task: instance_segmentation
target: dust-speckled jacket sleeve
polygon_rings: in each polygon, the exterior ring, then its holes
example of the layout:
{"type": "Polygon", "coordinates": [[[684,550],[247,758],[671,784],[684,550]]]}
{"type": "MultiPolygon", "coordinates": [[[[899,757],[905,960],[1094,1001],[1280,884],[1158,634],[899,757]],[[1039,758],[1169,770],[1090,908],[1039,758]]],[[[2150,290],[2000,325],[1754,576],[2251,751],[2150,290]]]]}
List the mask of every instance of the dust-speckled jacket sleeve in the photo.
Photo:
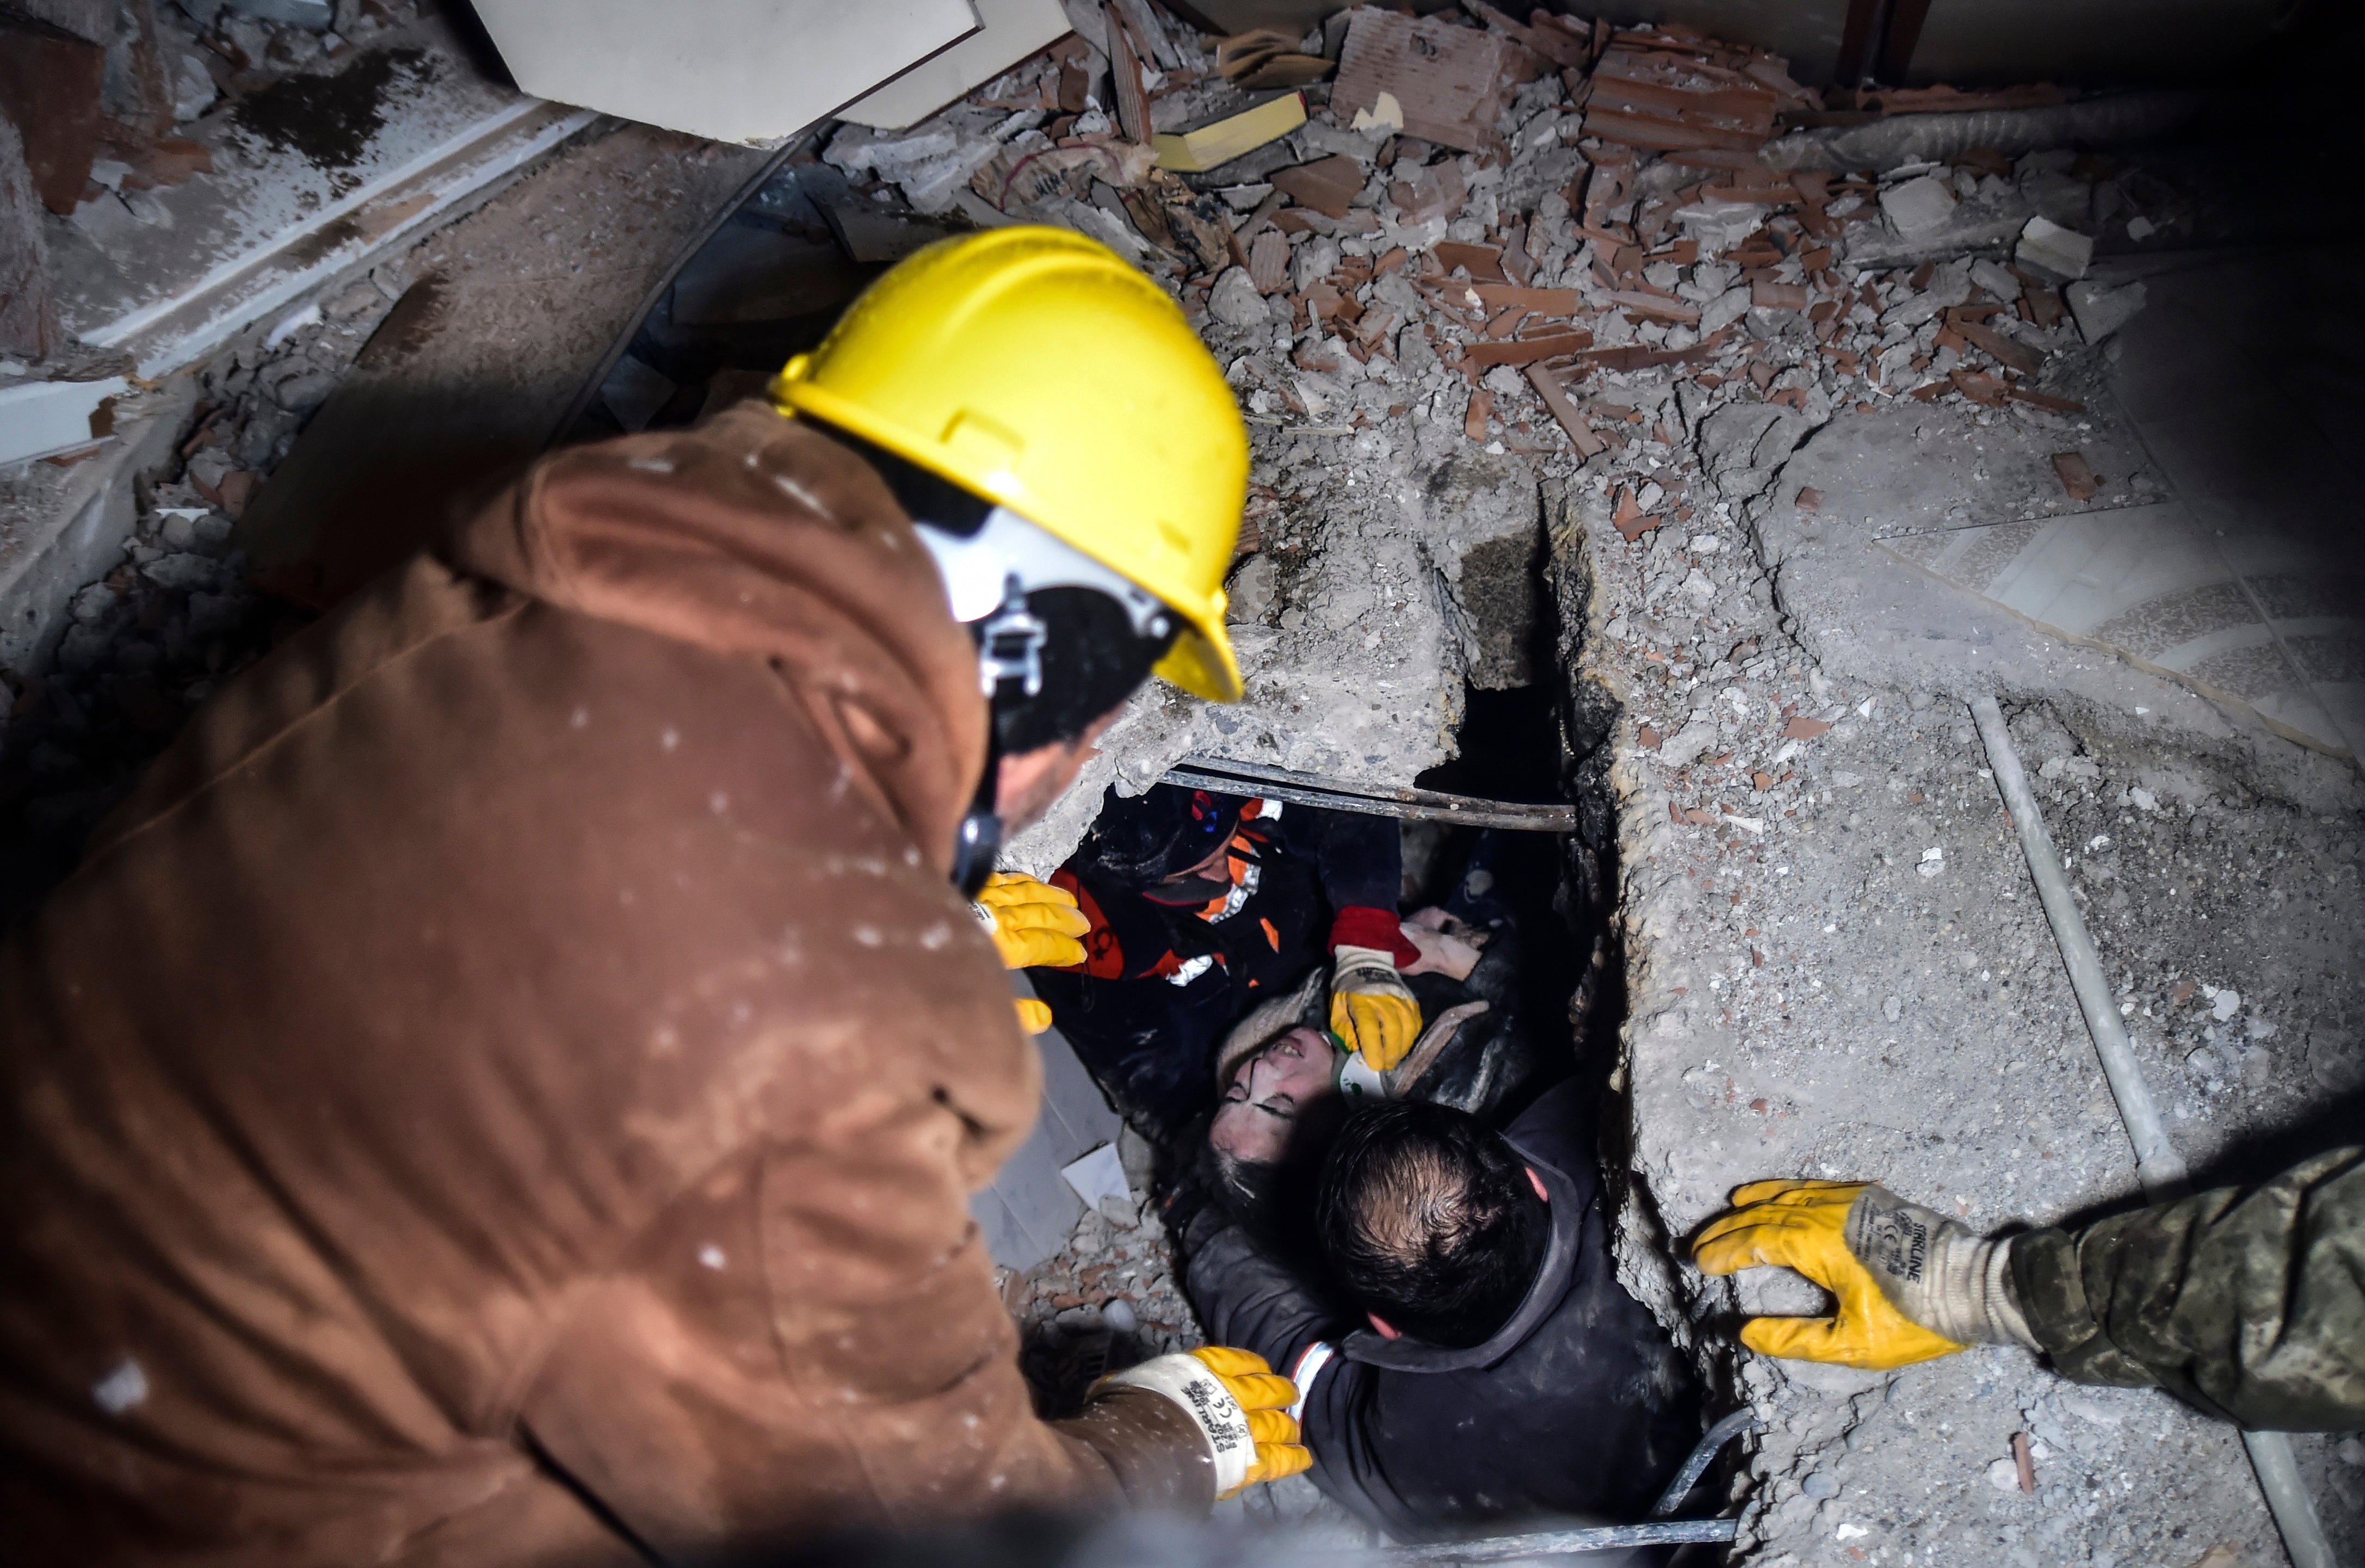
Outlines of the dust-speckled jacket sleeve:
{"type": "Polygon", "coordinates": [[[1333,1311],[1306,1290],[1291,1272],[1259,1251],[1244,1230],[1213,1205],[1195,1217],[1187,1233],[1186,1292],[1212,1342],[1253,1350],[1284,1376],[1305,1347],[1323,1338],[1336,1338],[1345,1327],[1333,1311]]]}
{"type": "Polygon", "coordinates": [[[2117,1215],[2071,1232],[2049,1227],[2015,1239],[2012,1254],[2012,1280],[2031,1328],[2062,1373],[2082,1383],[2167,1388],[2195,1406],[2253,1428],[2337,1431],[2365,1427],[2365,1148],[2347,1148],[2315,1156],[2256,1189],[2224,1188],[2117,1215]]]}

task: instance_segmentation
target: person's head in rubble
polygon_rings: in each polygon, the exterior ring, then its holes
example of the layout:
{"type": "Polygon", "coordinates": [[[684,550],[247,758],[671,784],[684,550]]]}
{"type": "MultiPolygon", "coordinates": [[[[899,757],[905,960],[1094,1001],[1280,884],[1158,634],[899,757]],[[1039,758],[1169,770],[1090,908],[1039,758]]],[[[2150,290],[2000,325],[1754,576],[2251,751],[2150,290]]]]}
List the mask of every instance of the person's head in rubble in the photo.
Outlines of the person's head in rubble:
{"type": "Polygon", "coordinates": [[[904,508],[940,574],[952,617],[969,627],[979,649],[981,689],[992,711],[985,767],[955,849],[955,878],[972,894],[991,871],[1006,826],[1033,820],[1071,782],[1126,700],[1152,672],[1208,700],[1236,701],[1242,687],[1225,630],[1223,584],[1247,491],[1246,430],[1220,370],[1174,304],[1147,278],[1099,243],[1063,230],[1014,226],[942,241],[906,259],[866,291],[815,351],[792,358],[770,388],[776,408],[835,434],[869,461],[904,508]]]}
{"type": "MultiPolygon", "coordinates": [[[[1369,1071],[1338,1036],[1321,1025],[1328,1014],[1323,974],[1317,969],[1295,993],[1268,1000],[1235,1026],[1217,1051],[1217,1103],[1206,1139],[1218,1187],[1237,1213],[1270,1206],[1284,1163],[1318,1157],[1319,1146],[1348,1102],[1391,1093],[1385,1081],[1369,1071]]],[[[1409,917],[1400,927],[1421,955],[1404,973],[1438,973],[1463,981],[1475,965],[1483,942],[1439,909],[1425,909],[1409,917]]],[[[1461,1014],[1451,1011],[1442,1016],[1448,1025],[1461,1014]]]]}
{"type": "Polygon", "coordinates": [[[1445,1348],[1468,1348],[1485,1343],[1516,1314],[1541,1267],[1552,1233],[1546,1188],[1505,1139],[1468,1114],[1440,1103],[1400,1101],[1359,1104],[1333,1136],[1317,1193],[1315,1225],[1324,1262],[1340,1290],[1384,1338],[1408,1336],[1445,1348]]]}
{"type": "MultiPolygon", "coordinates": [[[[1312,1197],[1332,1131],[1354,1093],[1341,1095],[1339,1079],[1352,1054],[1322,1026],[1328,1005],[1326,974],[1317,968],[1295,991],[1267,1000],[1235,1025],[1217,1051],[1218,1104],[1207,1127],[1206,1169],[1217,1196],[1231,1215],[1272,1243],[1310,1251],[1312,1197]]],[[[1359,1081],[1357,1092],[1378,1085],[1359,1081]]]]}

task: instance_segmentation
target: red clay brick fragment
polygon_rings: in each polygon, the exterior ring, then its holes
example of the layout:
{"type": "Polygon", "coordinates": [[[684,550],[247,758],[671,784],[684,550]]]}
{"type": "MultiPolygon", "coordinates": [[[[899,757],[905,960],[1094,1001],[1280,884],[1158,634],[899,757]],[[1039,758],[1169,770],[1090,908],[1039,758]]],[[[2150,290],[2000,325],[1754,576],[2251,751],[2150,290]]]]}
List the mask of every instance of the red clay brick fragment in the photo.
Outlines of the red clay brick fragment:
{"type": "Polygon", "coordinates": [[[1780,733],[1784,738],[1802,740],[1818,736],[1833,728],[1830,722],[1800,715],[1790,719],[1780,733]]]}
{"type": "Polygon", "coordinates": [[[1644,514],[1635,501],[1631,489],[1621,489],[1612,521],[1613,524],[1627,542],[1631,543],[1646,532],[1660,526],[1659,518],[1644,514]]]}
{"type": "Polygon", "coordinates": [[[2073,500],[2091,499],[2098,492],[2099,487],[2096,476],[2081,452],[2055,454],[2050,461],[2067,494],[2073,500]]]}
{"type": "Polygon", "coordinates": [[[1486,437],[1487,421],[1491,411],[1494,395],[1490,390],[1480,389],[1471,395],[1465,417],[1465,435],[1473,441],[1484,441],[1486,437]]]}

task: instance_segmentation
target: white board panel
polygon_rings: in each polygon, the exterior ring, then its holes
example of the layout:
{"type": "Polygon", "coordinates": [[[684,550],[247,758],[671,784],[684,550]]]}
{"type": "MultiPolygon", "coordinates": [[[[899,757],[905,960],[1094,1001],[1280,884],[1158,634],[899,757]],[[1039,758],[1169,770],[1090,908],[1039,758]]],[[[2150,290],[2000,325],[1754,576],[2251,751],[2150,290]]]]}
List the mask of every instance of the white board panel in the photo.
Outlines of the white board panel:
{"type": "Polygon", "coordinates": [[[1071,29],[1059,0],[973,0],[982,30],[844,109],[841,118],[878,129],[902,129],[910,126],[1032,55],[1071,29]]]}
{"type": "Polygon", "coordinates": [[[975,33],[980,24],[967,0],[476,0],[476,9],[521,88],[532,95],[719,140],[764,143],[792,134],[975,33]]]}

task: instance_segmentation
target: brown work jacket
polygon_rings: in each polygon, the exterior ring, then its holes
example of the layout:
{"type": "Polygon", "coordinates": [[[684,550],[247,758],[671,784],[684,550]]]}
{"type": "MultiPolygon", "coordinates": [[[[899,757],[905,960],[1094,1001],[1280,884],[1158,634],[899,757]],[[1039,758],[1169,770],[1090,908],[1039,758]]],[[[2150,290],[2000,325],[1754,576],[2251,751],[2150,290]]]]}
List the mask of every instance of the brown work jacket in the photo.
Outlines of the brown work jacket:
{"type": "Polygon", "coordinates": [[[1037,1421],[967,1200],[1030,1128],[1040,1075],[991,944],[947,879],[950,844],[984,754],[975,655],[906,520],[874,471],[831,440],[750,403],[694,431],[633,437],[550,457],[432,554],[378,581],[219,692],[94,838],[82,867],[0,946],[0,1527],[11,1562],[530,1564],[667,1556],[1010,1508],[1207,1499],[1213,1471],[1195,1427],[1156,1394],[1120,1394],[1075,1424],[1037,1421]]]}

